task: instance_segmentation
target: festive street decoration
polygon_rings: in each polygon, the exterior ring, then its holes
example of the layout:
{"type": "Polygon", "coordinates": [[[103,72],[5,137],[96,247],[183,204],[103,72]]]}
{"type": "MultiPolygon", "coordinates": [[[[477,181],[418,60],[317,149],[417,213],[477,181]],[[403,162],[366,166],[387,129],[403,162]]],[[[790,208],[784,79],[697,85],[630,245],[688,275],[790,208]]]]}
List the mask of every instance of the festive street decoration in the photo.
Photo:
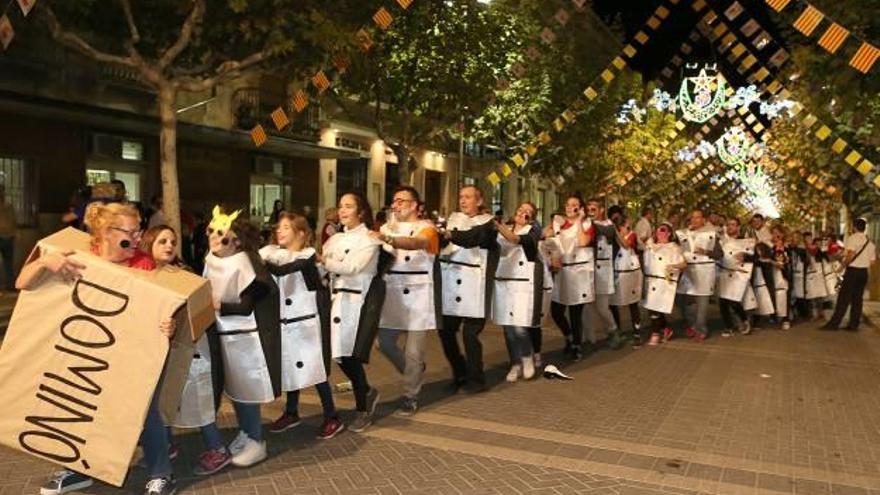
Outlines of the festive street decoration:
{"type": "Polygon", "coordinates": [[[638,102],[634,99],[630,99],[622,105],[617,118],[617,123],[625,124],[634,121],[638,123],[642,122],[644,117],[647,112],[646,110],[638,106],[638,102]]]}
{"type": "Polygon", "coordinates": [[[726,165],[737,165],[742,163],[748,159],[756,159],[760,157],[762,150],[746,132],[740,126],[734,126],[727,129],[723,135],[716,141],[715,145],[718,156],[726,165]]]}
{"type": "Polygon", "coordinates": [[[697,76],[685,78],[680,88],[678,101],[678,105],[687,121],[699,123],[704,123],[717,114],[724,108],[726,100],[725,85],[724,79],[716,72],[714,67],[703,66],[697,76]],[[711,76],[707,74],[707,69],[716,73],[711,76]]]}

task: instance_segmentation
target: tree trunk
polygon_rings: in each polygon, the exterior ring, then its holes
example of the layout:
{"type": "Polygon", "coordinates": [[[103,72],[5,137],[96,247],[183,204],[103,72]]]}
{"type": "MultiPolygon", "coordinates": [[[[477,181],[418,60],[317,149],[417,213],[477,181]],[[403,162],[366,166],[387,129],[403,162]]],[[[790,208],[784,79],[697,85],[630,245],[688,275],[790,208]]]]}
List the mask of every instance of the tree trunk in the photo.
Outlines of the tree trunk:
{"type": "Polygon", "coordinates": [[[158,100],[161,125],[160,136],[160,169],[162,185],[163,213],[169,226],[173,228],[178,235],[177,251],[179,256],[182,244],[179,240],[182,236],[180,216],[180,200],[177,161],[176,141],[177,121],[175,106],[177,91],[168,84],[160,84],[158,100]]]}

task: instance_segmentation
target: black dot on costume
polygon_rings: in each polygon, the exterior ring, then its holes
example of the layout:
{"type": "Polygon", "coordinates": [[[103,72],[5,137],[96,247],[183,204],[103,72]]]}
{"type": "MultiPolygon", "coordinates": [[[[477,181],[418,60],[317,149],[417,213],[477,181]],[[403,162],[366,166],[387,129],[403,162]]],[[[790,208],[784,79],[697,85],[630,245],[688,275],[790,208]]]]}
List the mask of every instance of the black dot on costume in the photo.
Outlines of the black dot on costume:
{"type": "Polygon", "coordinates": [[[344,252],[346,254],[348,254],[350,250],[351,249],[345,249],[344,252]]]}
{"type": "Polygon", "coordinates": [[[652,291],[656,291],[656,287],[652,287],[651,289],[652,291]]]}
{"type": "Polygon", "coordinates": [[[461,302],[461,297],[456,297],[455,300],[457,302],[461,302]]]}
{"type": "Polygon", "coordinates": [[[288,298],[286,299],[285,300],[285,304],[289,306],[292,305],[292,299],[288,298]]]}
{"type": "Polygon", "coordinates": [[[462,284],[462,280],[461,279],[457,279],[456,282],[457,285],[461,285],[462,284]]]}
{"type": "Polygon", "coordinates": [[[409,256],[407,256],[403,259],[407,262],[409,262],[411,259],[411,257],[409,256]]]}
{"type": "Polygon", "coordinates": [[[301,361],[297,361],[296,363],[296,367],[300,369],[304,367],[304,363],[301,361]]]}
{"type": "Polygon", "coordinates": [[[341,322],[341,318],[339,317],[334,317],[334,320],[333,318],[334,323],[338,323],[337,324],[341,322]]]}
{"type": "Polygon", "coordinates": [[[524,262],[523,261],[519,261],[519,266],[523,266],[524,264],[524,262]]]}
{"type": "Polygon", "coordinates": [[[221,241],[221,244],[225,245],[224,246],[229,244],[230,242],[231,241],[227,238],[223,238],[221,241]]]}
{"type": "Polygon", "coordinates": [[[585,293],[583,293],[582,296],[582,298],[587,298],[587,294],[585,293]]]}
{"type": "Polygon", "coordinates": [[[404,293],[405,295],[410,293],[410,290],[407,288],[406,287],[403,291],[403,295],[404,293]]]}
{"type": "Polygon", "coordinates": [[[514,316],[514,313],[513,312],[509,312],[509,316],[512,316],[510,317],[514,316]]]}

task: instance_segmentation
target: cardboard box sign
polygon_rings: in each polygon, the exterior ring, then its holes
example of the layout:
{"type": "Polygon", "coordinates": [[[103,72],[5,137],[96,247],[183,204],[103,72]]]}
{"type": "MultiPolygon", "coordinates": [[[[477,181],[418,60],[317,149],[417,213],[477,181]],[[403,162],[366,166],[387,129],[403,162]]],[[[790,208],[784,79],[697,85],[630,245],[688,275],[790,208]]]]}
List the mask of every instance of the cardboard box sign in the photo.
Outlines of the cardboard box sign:
{"type": "Polygon", "coordinates": [[[123,484],[157,383],[163,378],[161,408],[167,418],[175,415],[193,351],[193,343],[213,321],[210,286],[206,280],[179,270],[144,271],[120,267],[90,254],[87,234],[68,228],[40,241],[30,259],[55,251],[74,251],[73,258],[86,266],[78,282],[66,282],[59,276],[45,272],[32,290],[20,292],[0,353],[0,443],[118,486],[123,484]],[[174,315],[178,323],[176,338],[171,342],[159,332],[159,322],[174,315]]]}

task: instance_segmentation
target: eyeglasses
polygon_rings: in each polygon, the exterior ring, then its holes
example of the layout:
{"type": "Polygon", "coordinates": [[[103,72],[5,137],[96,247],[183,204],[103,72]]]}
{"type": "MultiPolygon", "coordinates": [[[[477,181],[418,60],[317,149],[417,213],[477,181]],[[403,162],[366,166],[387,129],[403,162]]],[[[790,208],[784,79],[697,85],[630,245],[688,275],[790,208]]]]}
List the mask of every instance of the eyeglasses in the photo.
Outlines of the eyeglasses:
{"type": "Polygon", "coordinates": [[[142,231],[140,230],[129,230],[118,227],[112,226],[109,229],[124,233],[130,238],[135,239],[141,237],[142,231]]]}
{"type": "Polygon", "coordinates": [[[392,200],[392,205],[401,205],[407,203],[413,202],[415,200],[400,198],[396,198],[392,200]]]}

